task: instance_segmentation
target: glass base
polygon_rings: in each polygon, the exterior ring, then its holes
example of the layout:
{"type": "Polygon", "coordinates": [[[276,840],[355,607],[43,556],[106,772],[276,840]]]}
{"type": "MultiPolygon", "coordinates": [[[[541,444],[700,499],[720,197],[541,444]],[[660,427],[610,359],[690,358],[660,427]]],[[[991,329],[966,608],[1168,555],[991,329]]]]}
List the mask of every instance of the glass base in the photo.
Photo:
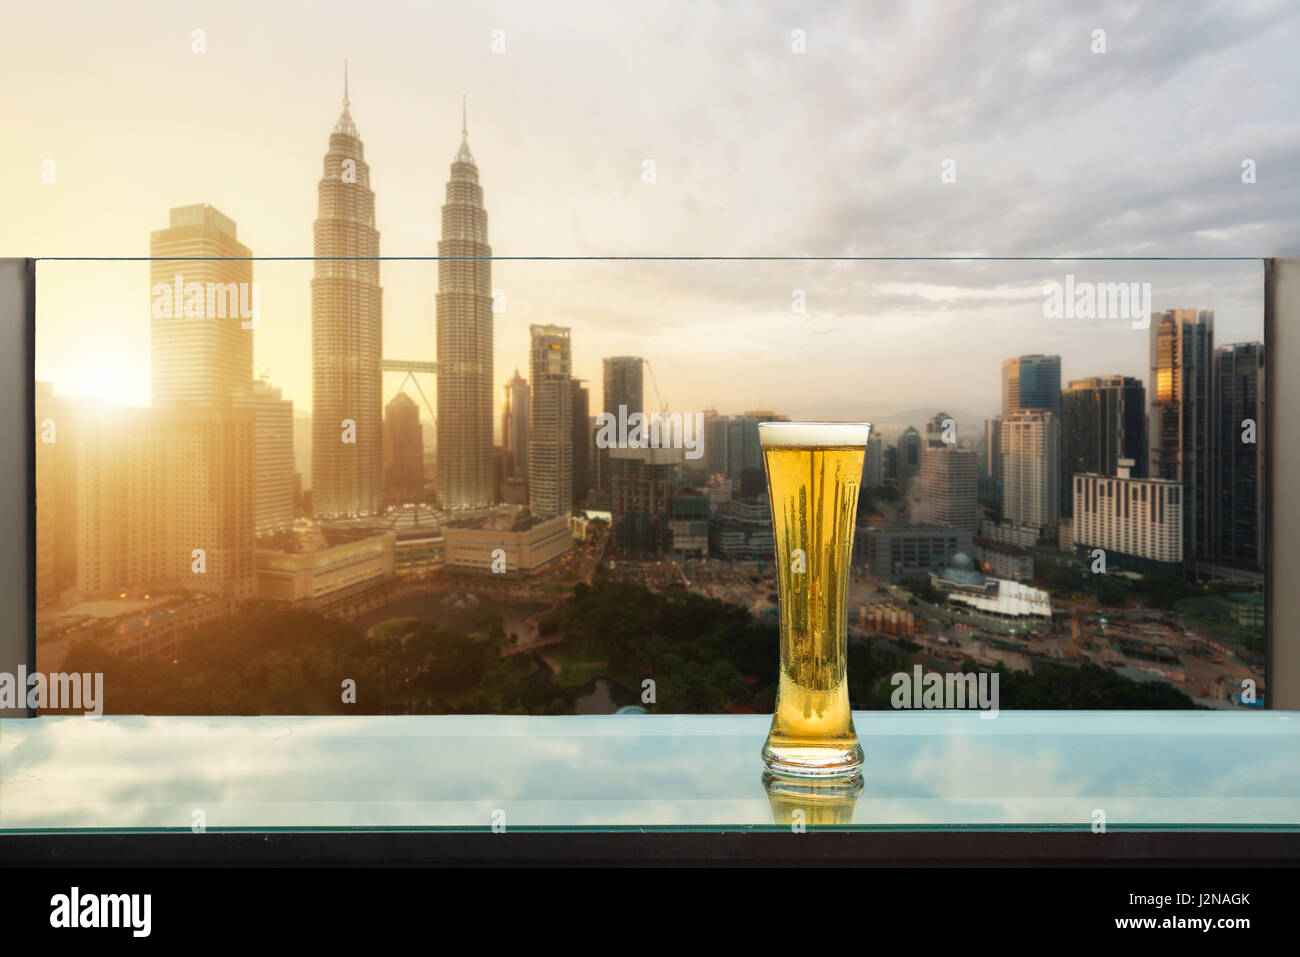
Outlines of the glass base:
{"type": "Polygon", "coordinates": [[[850,778],[861,774],[864,757],[860,745],[855,743],[851,746],[779,746],[765,745],[762,756],[765,767],[774,774],[802,778],[850,778]]]}

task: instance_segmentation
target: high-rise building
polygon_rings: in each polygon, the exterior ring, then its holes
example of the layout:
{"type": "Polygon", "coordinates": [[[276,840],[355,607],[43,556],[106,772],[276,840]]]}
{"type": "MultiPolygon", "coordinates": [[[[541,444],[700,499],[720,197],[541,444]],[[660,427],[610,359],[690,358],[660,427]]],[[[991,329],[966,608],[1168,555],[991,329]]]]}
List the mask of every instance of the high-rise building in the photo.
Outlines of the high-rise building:
{"type": "Polygon", "coordinates": [[[382,505],[382,290],[379,283],[379,237],[374,218],[374,195],[361,140],[350,112],[345,75],[343,110],[330,136],[318,188],[318,216],[314,224],[314,260],[312,284],[312,463],[310,479],[314,515],[324,518],[378,515],[382,505]]]}
{"type": "Polygon", "coordinates": [[[1213,464],[1213,336],[1214,314],[1211,310],[1176,309],[1153,315],[1150,327],[1150,378],[1148,422],[1148,472],[1150,477],[1182,482],[1183,557],[1190,558],[1208,557],[1213,544],[1214,511],[1210,499],[1215,482],[1213,464]]]}
{"type": "Polygon", "coordinates": [[[585,500],[590,489],[590,460],[589,449],[591,445],[589,438],[589,391],[581,379],[571,379],[571,430],[573,510],[576,514],[585,500]]]}
{"type": "Polygon", "coordinates": [[[529,384],[515,369],[514,376],[503,385],[502,419],[502,446],[506,453],[507,477],[526,479],[528,471],[528,452],[530,408],[529,403],[529,384]]]}
{"type": "Polygon", "coordinates": [[[179,573],[179,556],[175,544],[175,448],[168,435],[164,416],[156,409],[85,409],[78,419],[76,432],[77,516],[76,589],[84,597],[104,595],[135,586],[155,586],[175,581],[179,573]]]}
{"type": "Polygon", "coordinates": [[[1001,442],[1003,470],[1003,517],[1009,524],[1037,530],[1040,534],[1059,518],[1059,458],[1060,450],[1059,417],[1048,411],[1035,409],[1013,412],[1002,416],[1001,442]]]}
{"type": "Polygon", "coordinates": [[[236,602],[255,597],[257,586],[255,518],[258,500],[255,489],[255,410],[231,400],[202,404],[181,404],[155,412],[163,417],[175,482],[173,505],[175,560],[179,562],[180,579],[183,586],[236,602]]]}
{"type": "Polygon", "coordinates": [[[119,409],[80,416],[77,429],[78,519],[77,588],[85,597],[127,588],[175,585],[238,602],[256,594],[254,456],[254,411],[238,399],[226,398],[203,403],[178,402],[151,409],[119,409]]]}
{"type": "Polygon", "coordinates": [[[1132,473],[1136,477],[1145,476],[1147,451],[1145,428],[1146,418],[1146,401],[1143,383],[1135,378],[1118,375],[1092,377],[1071,381],[1063,392],[1061,402],[1061,515],[1068,518],[1073,514],[1074,495],[1072,477],[1076,474],[1116,475],[1119,459],[1133,461],[1132,473]]]}
{"type": "Polygon", "coordinates": [[[611,413],[617,417],[621,406],[625,407],[627,416],[645,412],[643,393],[643,358],[634,356],[622,356],[603,358],[603,395],[604,411],[611,413]]]}
{"type": "Polygon", "coordinates": [[[725,474],[727,470],[727,427],[728,417],[719,415],[716,410],[710,409],[705,411],[704,426],[704,460],[709,474],[725,474]]]}
{"type": "Polygon", "coordinates": [[[209,205],[197,204],[170,209],[168,228],[151,232],[151,361],[152,403],[156,405],[176,400],[206,401],[217,396],[248,395],[253,379],[253,327],[261,318],[253,315],[259,299],[254,283],[250,249],[238,241],[235,221],[209,205]],[[178,262],[176,257],[193,257],[178,262]]]}
{"type": "Polygon", "coordinates": [[[281,390],[270,385],[268,381],[260,379],[254,382],[251,396],[236,400],[236,404],[251,409],[254,422],[253,452],[254,526],[257,535],[292,526],[296,516],[294,486],[295,466],[294,457],[294,412],[292,400],[282,399],[281,390]]]}
{"type": "Polygon", "coordinates": [[[530,330],[530,389],[529,506],[534,515],[545,517],[570,514],[573,503],[573,443],[570,328],[553,325],[531,325],[530,330]]]}
{"type": "Polygon", "coordinates": [[[878,488],[884,484],[883,440],[881,436],[873,434],[867,440],[861,484],[862,489],[878,488]]]}
{"type": "Polygon", "coordinates": [[[1152,571],[1180,573],[1183,558],[1181,482],[1130,477],[1131,459],[1120,459],[1115,475],[1077,474],[1071,477],[1074,548],[1086,557],[1094,548],[1105,551],[1107,571],[1123,570],[1144,573],[1152,571]]]}
{"type": "Polygon", "coordinates": [[[442,210],[437,308],[438,380],[438,488],[442,506],[451,509],[478,509],[493,504],[492,450],[493,446],[492,412],[493,324],[490,250],[486,214],[477,165],[468,144],[467,123],[463,120],[461,145],[453,159],[442,210]]]}
{"type": "Polygon", "coordinates": [[[909,425],[897,442],[898,454],[898,468],[900,481],[907,481],[919,471],[921,463],[922,438],[917,429],[909,425]]]}
{"type": "Polygon", "coordinates": [[[929,524],[950,526],[974,534],[977,528],[979,515],[977,500],[978,483],[977,454],[973,449],[962,449],[953,444],[940,443],[922,448],[920,476],[921,500],[918,520],[929,524]]]}
{"type": "Polygon", "coordinates": [[[36,602],[38,607],[52,602],[58,595],[56,576],[56,543],[58,508],[57,496],[58,462],[58,427],[52,383],[36,381],[34,385],[34,418],[35,440],[34,485],[36,500],[35,533],[35,546],[36,602]]]}
{"type": "Polygon", "coordinates": [[[418,405],[404,392],[400,392],[387,404],[383,430],[385,499],[388,504],[398,505],[422,502],[424,489],[424,460],[423,437],[418,405]]]}
{"type": "Polygon", "coordinates": [[[1001,415],[985,420],[984,455],[984,467],[983,476],[997,483],[1001,483],[1002,475],[1001,444],[1001,415]]]}
{"type": "Polygon", "coordinates": [[[1218,347],[1214,353],[1214,429],[1217,485],[1212,500],[1215,504],[1213,556],[1219,561],[1260,569],[1263,565],[1265,525],[1264,467],[1264,390],[1265,364],[1263,343],[1251,342],[1218,347]]]}
{"type": "Polygon", "coordinates": [[[682,450],[671,448],[614,448],[609,450],[609,462],[611,470],[611,515],[617,547],[626,552],[652,556],[664,554],[670,547],[669,525],[673,493],[677,490],[677,470],[683,459],[682,450]]]}
{"type": "Polygon", "coordinates": [[[1018,411],[1035,409],[1049,411],[1059,415],[1061,404],[1061,359],[1059,355],[1042,355],[1037,354],[1008,358],[1002,362],[1002,387],[1003,403],[1002,412],[1006,414],[1018,411]]]}

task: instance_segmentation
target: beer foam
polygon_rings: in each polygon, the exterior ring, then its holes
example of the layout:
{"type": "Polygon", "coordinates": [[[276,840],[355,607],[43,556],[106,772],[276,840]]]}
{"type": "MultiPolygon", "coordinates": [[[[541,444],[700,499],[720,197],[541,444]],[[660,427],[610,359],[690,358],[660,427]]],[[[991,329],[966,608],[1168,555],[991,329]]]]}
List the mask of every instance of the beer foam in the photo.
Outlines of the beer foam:
{"type": "Polygon", "coordinates": [[[865,447],[871,430],[871,424],[864,422],[759,422],[758,427],[761,445],[765,447],[865,447]]]}

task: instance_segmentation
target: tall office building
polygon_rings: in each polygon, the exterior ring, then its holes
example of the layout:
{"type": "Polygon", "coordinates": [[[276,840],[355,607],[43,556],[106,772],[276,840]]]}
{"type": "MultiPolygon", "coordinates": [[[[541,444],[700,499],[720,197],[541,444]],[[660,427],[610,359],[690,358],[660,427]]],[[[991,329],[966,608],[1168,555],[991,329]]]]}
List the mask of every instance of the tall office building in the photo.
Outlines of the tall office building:
{"type": "Polygon", "coordinates": [[[312,463],[310,479],[314,515],[324,518],[377,515],[382,506],[382,290],[379,283],[379,235],[374,222],[374,195],[361,140],[350,112],[345,75],[343,110],[330,136],[318,188],[318,216],[314,224],[314,269],[312,283],[312,463]]]}
{"type": "Polygon", "coordinates": [[[241,601],[256,596],[256,517],[258,501],[255,482],[256,419],[254,409],[233,399],[203,404],[181,404],[154,412],[162,417],[174,475],[173,540],[180,581],[186,587],[231,601],[241,601]],[[198,550],[202,551],[202,565],[196,565],[198,550]]]}
{"type": "Polygon", "coordinates": [[[1190,559],[1207,556],[1212,547],[1214,510],[1210,498],[1214,483],[1213,454],[1213,310],[1176,309],[1153,315],[1150,327],[1150,370],[1148,398],[1148,470],[1150,477],[1182,482],[1183,556],[1190,559]]]}
{"type": "Polygon", "coordinates": [[[1001,416],[996,416],[990,419],[985,420],[984,448],[985,452],[985,476],[1001,481],[1001,416]]]}
{"type": "Polygon", "coordinates": [[[506,453],[507,477],[526,479],[528,470],[528,445],[530,409],[529,400],[529,384],[516,369],[513,377],[503,386],[502,421],[502,446],[506,453]]]}
{"type": "Polygon", "coordinates": [[[921,487],[921,501],[918,519],[923,523],[950,526],[973,534],[977,528],[979,513],[977,502],[978,479],[977,454],[973,449],[964,449],[940,441],[936,444],[929,444],[922,449],[920,477],[921,487]]]}
{"type": "Polygon", "coordinates": [[[1216,471],[1216,486],[1212,499],[1214,506],[1214,539],[1213,556],[1219,561],[1259,569],[1263,567],[1265,525],[1264,480],[1265,473],[1264,454],[1264,391],[1265,363],[1263,343],[1251,342],[1218,347],[1214,352],[1214,428],[1216,471]]]}
{"type": "Polygon", "coordinates": [[[1034,409],[1050,411],[1059,415],[1061,404],[1061,358],[1057,355],[1042,355],[1036,354],[1009,358],[1002,362],[1002,377],[1003,413],[1034,409]]]}
{"type": "Polygon", "coordinates": [[[861,484],[862,490],[880,487],[884,485],[883,458],[883,439],[879,435],[871,434],[867,440],[861,484]]]}
{"type": "Polygon", "coordinates": [[[75,439],[76,499],[76,589],[84,597],[103,595],[136,586],[155,586],[172,582],[178,577],[179,556],[174,543],[176,481],[174,451],[162,412],[154,409],[98,409],[86,407],[78,417],[75,439]]]}
{"type": "Polygon", "coordinates": [[[719,415],[715,409],[710,408],[704,412],[704,460],[707,472],[711,475],[726,472],[727,452],[726,427],[727,417],[719,415]]]}
{"type": "Polygon", "coordinates": [[[921,463],[922,438],[916,427],[908,426],[897,442],[899,480],[904,481],[909,479],[919,471],[921,463]]]}
{"type": "Polygon", "coordinates": [[[633,356],[603,358],[603,396],[604,410],[618,416],[620,407],[624,405],[628,416],[638,412],[645,413],[643,393],[643,358],[633,356]]]}
{"type": "Polygon", "coordinates": [[[529,506],[534,515],[546,517],[570,514],[573,502],[573,438],[570,329],[553,325],[531,325],[530,330],[530,389],[529,506]]]}
{"type": "Polygon", "coordinates": [[[235,221],[209,205],[197,204],[170,209],[168,228],[151,232],[151,365],[152,401],[155,406],[175,400],[206,401],[217,396],[248,395],[253,381],[253,328],[256,297],[250,249],[238,241],[235,221]],[[176,257],[194,257],[184,261],[174,261],[176,257]]]}
{"type": "Polygon", "coordinates": [[[1146,473],[1146,401],[1143,383],[1135,378],[1118,375],[1096,376],[1069,382],[1061,397],[1061,515],[1069,518],[1073,513],[1074,492],[1072,478],[1076,474],[1116,475],[1119,459],[1131,460],[1133,477],[1144,477],[1146,473]]]}
{"type": "Polygon", "coordinates": [[[589,390],[582,384],[584,380],[571,379],[571,431],[573,512],[578,512],[590,489],[589,432],[589,390]]]}
{"type": "Polygon", "coordinates": [[[254,382],[251,396],[236,400],[236,404],[251,409],[253,417],[253,485],[255,500],[254,519],[255,531],[258,535],[292,526],[296,516],[294,481],[295,474],[294,449],[294,413],[292,401],[282,398],[281,390],[272,386],[266,381],[260,379],[254,382]]]}
{"type": "Polygon", "coordinates": [[[35,442],[34,483],[35,499],[35,549],[36,601],[38,608],[57,599],[58,591],[56,579],[56,542],[58,511],[57,490],[58,468],[58,426],[52,383],[37,381],[34,385],[34,420],[35,442]]]}
{"type": "Polygon", "coordinates": [[[493,500],[493,433],[492,416],[493,326],[491,268],[487,221],[477,166],[468,143],[467,124],[463,116],[462,141],[453,161],[442,210],[437,308],[438,382],[438,486],[442,506],[451,509],[472,509],[490,506],[493,500]]]}
{"type": "Polygon", "coordinates": [[[1003,518],[1012,525],[1035,529],[1040,534],[1059,518],[1059,457],[1060,453],[1059,418],[1050,412],[1036,409],[1013,412],[1002,416],[1001,437],[1003,480],[1003,518]]]}
{"type": "Polygon", "coordinates": [[[383,431],[385,502],[398,505],[422,502],[424,489],[424,454],[422,430],[418,405],[405,392],[400,392],[387,404],[383,431]]]}

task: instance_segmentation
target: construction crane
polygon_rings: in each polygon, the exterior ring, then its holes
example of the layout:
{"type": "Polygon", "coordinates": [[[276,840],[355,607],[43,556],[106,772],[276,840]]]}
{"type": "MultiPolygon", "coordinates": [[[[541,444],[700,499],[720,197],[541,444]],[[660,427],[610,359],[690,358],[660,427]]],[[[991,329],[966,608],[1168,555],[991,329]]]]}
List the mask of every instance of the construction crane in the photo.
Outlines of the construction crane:
{"type": "Polygon", "coordinates": [[[652,385],[654,389],[660,413],[667,413],[668,409],[668,404],[663,400],[658,388],[651,362],[647,359],[642,359],[645,365],[650,374],[652,385]]]}

